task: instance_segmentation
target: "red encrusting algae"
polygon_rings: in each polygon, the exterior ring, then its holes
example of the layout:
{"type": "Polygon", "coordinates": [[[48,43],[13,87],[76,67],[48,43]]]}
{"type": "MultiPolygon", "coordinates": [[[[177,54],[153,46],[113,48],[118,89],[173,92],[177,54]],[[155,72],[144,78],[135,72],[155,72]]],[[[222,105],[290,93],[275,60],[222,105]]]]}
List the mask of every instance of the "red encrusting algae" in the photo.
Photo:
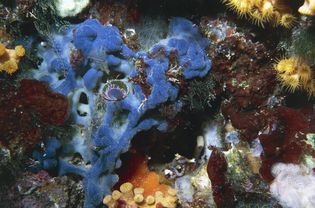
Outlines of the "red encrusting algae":
{"type": "Polygon", "coordinates": [[[271,183],[274,178],[271,173],[271,169],[273,164],[280,162],[285,163],[292,163],[297,164],[301,162],[302,157],[304,153],[310,153],[315,158],[314,150],[306,142],[306,134],[315,130],[314,126],[311,125],[314,121],[315,117],[314,111],[306,109],[304,110],[297,110],[282,106],[275,109],[276,119],[272,120],[268,123],[267,127],[259,137],[259,139],[263,148],[263,153],[261,157],[262,161],[262,165],[260,169],[260,173],[264,180],[271,183]]]}
{"type": "Polygon", "coordinates": [[[230,184],[229,183],[227,178],[225,175],[228,169],[227,162],[224,156],[224,154],[217,149],[216,148],[212,148],[212,152],[208,162],[207,169],[208,176],[211,181],[214,200],[218,208],[229,207],[233,207],[235,203],[234,198],[234,194],[230,184]]]}
{"type": "Polygon", "coordinates": [[[1,131],[0,140],[0,145],[9,146],[10,149],[15,148],[12,146],[22,146],[26,148],[30,148],[34,145],[39,143],[43,138],[43,131],[47,125],[60,125],[64,123],[68,116],[69,104],[67,98],[61,94],[53,92],[45,83],[40,81],[23,79],[20,82],[19,88],[14,87],[13,85],[0,88],[0,133],[1,131]]]}
{"type": "Polygon", "coordinates": [[[222,111],[226,118],[230,119],[234,127],[239,130],[241,139],[250,143],[252,141],[258,137],[263,148],[263,152],[261,156],[262,161],[262,165],[260,169],[260,174],[265,181],[270,183],[273,179],[271,172],[272,165],[279,162],[286,163],[293,163],[297,164],[301,162],[302,156],[306,153],[311,154],[314,158],[315,152],[311,146],[306,143],[306,134],[310,132],[314,132],[315,128],[314,124],[315,114],[310,108],[306,108],[298,110],[283,106],[275,108],[268,108],[262,107],[261,109],[242,112],[233,107],[230,103],[222,107],[222,111]]]}

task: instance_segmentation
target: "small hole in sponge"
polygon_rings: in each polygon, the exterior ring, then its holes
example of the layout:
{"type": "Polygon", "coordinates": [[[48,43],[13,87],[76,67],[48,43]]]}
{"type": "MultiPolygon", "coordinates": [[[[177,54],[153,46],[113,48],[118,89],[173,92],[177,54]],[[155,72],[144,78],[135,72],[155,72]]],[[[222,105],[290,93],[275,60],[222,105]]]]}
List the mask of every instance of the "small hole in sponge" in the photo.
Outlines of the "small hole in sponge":
{"type": "Polygon", "coordinates": [[[79,102],[83,104],[88,104],[88,98],[86,94],[87,93],[82,92],[80,95],[79,102]]]}

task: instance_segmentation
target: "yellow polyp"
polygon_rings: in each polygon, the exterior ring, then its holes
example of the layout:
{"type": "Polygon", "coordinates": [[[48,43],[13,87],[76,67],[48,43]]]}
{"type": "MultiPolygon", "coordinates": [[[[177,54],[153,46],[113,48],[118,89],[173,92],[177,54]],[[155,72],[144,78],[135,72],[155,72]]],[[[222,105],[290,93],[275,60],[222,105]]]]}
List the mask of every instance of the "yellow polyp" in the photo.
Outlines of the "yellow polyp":
{"type": "Polygon", "coordinates": [[[310,84],[308,92],[309,96],[314,96],[315,94],[315,80],[312,80],[311,84],[310,84]]]}
{"type": "Polygon", "coordinates": [[[176,190],[170,187],[164,193],[160,191],[155,191],[152,195],[144,196],[144,189],[141,187],[134,187],[130,182],[126,182],[120,186],[121,192],[117,190],[114,190],[111,195],[108,195],[103,198],[103,204],[107,205],[108,208],[117,208],[120,200],[124,201],[126,207],[149,208],[155,208],[161,205],[166,208],[173,208],[177,207],[177,195],[176,190]]]}
{"type": "Polygon", "coordinates": [[[5,52],[6,54],[6,48],[4,44],[0,43],[0,56],[2,56],[5,52]]]}
{"type": "Polygon", "coordinates": [[[253,23],[263,27],[265,23],[270,23],[274,26],[282,26],[288,28],[292,26],[295,21],[295,17],[291,14],[287,12],[290,11],[289,6],[285,4],[280,0],[223,0],[223,2],[240,16],[243,17],[249,18],[253,23]]]}
{"type": "Polygon", "coordinates": [[[285,86],[290,90],[288,91],[294,92],[300,85],[299,81],[299,77],[296,74],[292,75],[287,75],[283,74],[281,75],[280,76],[280,81],[283,83],[281,84],[285,86]]]}
{"type": "Polygon", "coordinates": [[[4,44],[0,43],[0,71],[3,71],[11,75],[12,74],[18,70],[18,65],[20,61],[20,60],[25,54],[25,48],[21,45],[16,46],[15,49],[10,49],[6,48],[4,44]]]}
{"type": "Polygon", "coordinates": [[[107,204],[111,202],[113,199],[111,196],[112,195],[106,195],[108,196],[104,197],[103,202],[103,204],[107,204]]]}
{"type": "Polygon", "coordinates": [[[298,69],[298,73],[300,76],[301,81],[304,82],[310,80],[312,77],[312,73],[310,67],[306,65],[301,65],[300,69],[299,67],[298,69]]]}
{"type": "Polygon", "coordinates": [[[264,24],[263,24],[265,21],[265,19],[257,9],[256,9],[252,11],[249,15],[250,18],[253,23],[262,27],[264,27],[264,24]]]}
{"type": "Polygon", "coordinates": [[[250,13],[253,8],[254,5],[252,0],[227,0],[225,1],[224,1],[231,9],[236,11],[240,16],[244,16],[245,14],[250,13]]]}
{"type": "Polygon", "coordinates": [[[315,94],[315,81],[313,78],[312,70],[310,66],[306,64],[302,58],[296,57],[291,57],[289,58],[285,58],[279,61],[274,67],[274,68],[277,72],[277,77],[281,84],[286,87],[292,92],[298,89],[305,90],[308,92],[309,96],[314,96],[315,94]]]}
{"type": "Polygon", "coordinates": [[[261,12],[262,16],[266,18],[270,18],[273,12],[273,10],[274,10],[272,5],[271,2],[267,1],[265,3],[264,1],[262,8],[261,7],[261,12]]]}
{"type": "Polygon", "coordinates": [[[142,194],[138,194],[134,196],[134,201],[137,203],[142,203],[144,199],[144,196],[142,194]]]}
{"type": "Polygon", "coordinates": [[[253,6],[250,1],[246,2],[247,1],[242,1],[239,3],[240,4],[236,6],[236,8],[240,14],[245,14],[249,12],[253,9],[253,6]]]}
{"type": "Polygon", "coordinates": [[[288,28],[292,27],[296,19],[293,15],[289,14],[285,14],[281,16],[279,24],[287,28],[288,28]]]}
{"type": "Polygon", "coordinates": [[[25,50],[23,46],[21,45],[19,45],[15,47],[15,51],[17,56],[19,57],[23,57],[25,54],[25,50]]]}
{"type": "Polygon", "coordinates": [[[151,195],[149,195],[148,197],[147,195],[146,202],[148,205],[151,205],[155,203],[155,198],[151,195]]]}
{"type": "Polygon", "coordinates": [[[3,64],[3,68],[8,74],[12,74],[17,71],[18,67],[17,63],[13,61],[7,61],[3,64]]]}
{"type": "Polygon", "coordinates": [[[298,9],[299,13],[303,15],[312,16],[314,16],[315,14],[315,0],[305,0],[304,4],[298,9]]]}
{"type": "Polygon", "coordinates": [[[288,59],[283,59],[278,62],[275,66],[275,70],[279,72],[280,73],[290,74],[294,72],[297,61],[297,59],[295,58],[292,58],[288,59]]]}

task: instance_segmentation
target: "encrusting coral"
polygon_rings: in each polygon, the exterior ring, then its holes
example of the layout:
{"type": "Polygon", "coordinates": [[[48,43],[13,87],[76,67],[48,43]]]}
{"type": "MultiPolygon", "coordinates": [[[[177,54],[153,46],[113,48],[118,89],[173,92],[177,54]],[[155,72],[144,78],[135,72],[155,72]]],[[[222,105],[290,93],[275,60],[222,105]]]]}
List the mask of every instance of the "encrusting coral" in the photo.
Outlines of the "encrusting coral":
{"type": "Polygon", "coordinates": [[[135,188],[131,183],[127,182],[120,186],[120,191],[117,190],[113,191],[111,195],[107,195],[102,202],[110,208],[126,206],[133,208],[154,208],[158,207],[171,208],[175,208],[177,199],[175,190],[171,188],[168,189],[166,193],[159,191],[155,192],[155,195],[149,195],[145,197],[143,193],[144,193],[144,188],[135,188]]]}
{"type": "Polygon", "coordinates": [[[290,91],[294,91],[298,89],[302,89],[307,91],[310,97],[315,95],[315,81],[313,78],[311,67],[304,62],[302,58],[296,57],[289,57],[291,58],[286,58],[281,60],[275,65],[275,69],[278,73],[277,75],[279,80],[281,81],[282,85],[287,86],[290,91]]]}
{"type": "Polygon", "coordinates": [[[16,46],[15,49],[8,49],[4,44],[0,43],[0,72],[3,71],[4,71],[9,74],[12,74],[18,70],[18,65],[20,61],[20,60],[25,54],[25,50],[23,46],[21,45],[16,46]]]}
{"type": "Polygon", "coordinates": [[[223,0],[224,3],[239,14],[239,16],[246,16],[255,23],[262,26],[266,23],[269,22],[276,26],[282,26],[287,28],[291,27],[295,20],[295,18],[292,14],[289,7],[281,0],[223,0]]]}
{"type": "Polygon", "coordinates": [[[313,16],[315,15],[315,1],[313,0],[305,0],[303,5],[298,9],[299,13],[304,15],[313,16]]]}
{"type": "Polygon", "coordinates": [[[159,206],[169,208],[176,207],[177,198],[175,190],[169,186],[165,184],[160,183],[161,179],[160,175],[153,171],[150,171],[148,165],[148,156],[139,153],[135,150],[131,149],[125,156],[122,160],[123,165],[118,171],[120,180],[118,184],[119,185],[114,187],[120,190],[114,190],[111,195],[104,196],[103,203],[105,204],[110,208],[118,205],[127,205],[142,208],[154,208],[159,206]]]}
{"type": "Polygon", "coordinates": [[[149,158],[146,155],[131,151],[130,150],[127,154],[126,158],[122,159],[123,163],[122,167],[118,170],[118,174],[120,179],[118,184],[129,182],[136,187],[140,187],[144,189],[143,195],[146,197],[149,195],[154,195],[157,191],[161,192],[165,194],[170,187],[164,184],[160,183],[162,179],[158,173],[149,170],[148,163],[149,158]]]}

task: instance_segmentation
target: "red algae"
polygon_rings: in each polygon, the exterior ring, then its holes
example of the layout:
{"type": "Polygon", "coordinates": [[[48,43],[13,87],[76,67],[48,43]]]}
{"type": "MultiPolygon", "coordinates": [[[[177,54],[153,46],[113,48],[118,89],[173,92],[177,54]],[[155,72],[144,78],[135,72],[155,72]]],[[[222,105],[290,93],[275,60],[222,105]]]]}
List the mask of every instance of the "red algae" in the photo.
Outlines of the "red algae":
{"type": "Polygon", "coordinates": [[[256,138],[260,130],[264,128],[267,124],[268,123],[268,119],[272,119],[272,112],[271,110],[267,108],[263,108],[255,110],[245,111],[241,111],[235,107],[232,103],[227,103],[221,107],[222,112],[225,117],[230,119],[233,126],[234,127],[239,130],[240,134],[240,138],[244,141],[250,142],[256,138]]]}
{"type": "Polygon", "coordinates": [[[212,148],[212,152],[208,162],[207,169],[208,176],[211,181],[214,200],[218,208],[227,207],[232,207],[235,203],[234,198],[234,194],[230,184],[229,184],[228,180],[225,175],[228,169],[227,162],[222,152],[215,148],[212,148]]]}
{"type": "Polygon", "coordinates": [[[282,106],[273,109],[269,108],[263,108],[256,110],[242,112],[236,109],[231,104],[227,104],[222,107],[222,111],[226,118],[230,119],[234,127],[239,130],[241,139],[250,143],[253,140],[258,137],[262,146],[263,150],[261,157],[262,161],[262,165],[260,169],[260,174],[265,181],[270,183],[273,179],[271,172],[272,165],[279,162],[286,163],[293,163],[297,164],[301,162],[301,158],[305,152],[314,155],[314,151],[306,142],[306,134],[310,132],[314,132],[315,128],[313,124],[315,117],[315,115],[313,111],[307,108],[300,110],[298,110],[282,106]]]}
{"type": "Polygon", "coordinates": [[[26,107],[31,109],[38,114],[41,121],[45,123],[55,125],[59,125],[63,124],[68,114],[68,105],[67,98],[61,94],[56,93],[50,90],[48,86],[42,82],[33,80],[21,80],[20,85],[20,89],[17,96],[19,97],[18,102],[21,102],[26,107]]]}
{"type": "Polygon", "coordinates": [[[260,171],[260,173],[264,180],[270,183],[273,179],[271,172],[272,165],[279,162],[286,163],[292,163],[297,164],[301,162],[301,158],[304,153],[313,153],[312,149],[307,145],[306,140],[306,134],[311,131],[314,131],[315,129],[311,127],[310,121],[314,120],[314,113],[312,112],[306,113],[306,111],[300,110],[296,110],[286,107],[282,106],[275,109],[275,114],[277,115],[276,120],[270,121],[267,127],[263,133],[259,137],[261,143],[263,148],[263,153],[261,157],[262,161],[262,165],[260,171]]]}
{"type": "Polygon", "coordinates": [[[262,105],[273,91],[276,81],[276,75],[270,62],[270,56],[265,46],[260,43],[253,43],[250,39],[243,36],[231,36],[233,37],[228,37],[219,43],[214,54],[212,72],[215,80],[219,83],[223,83],[223,89],[217,91],[223,91],[222,95],[231,97],[233,102],[239,107],[244,108],[253,107],[262,105]]]}
{"type": "Polygon", "coordinates": [[[30,148],[34,145],[39,143],[43,139],[42,136],[45,126],[50,125],[60,125],[64,123],[68,116],[68,101],[66,97],[60,94],[52,92],[45,83],[35,80],[28,80],[24,79],[20,81],[19,89],[12,86],[5,87],[0,89],[0,133],[1,131],[0,141],[1,145],[8,146],[10,142],[9,148],[11,149],[15,146],[22,146],[26,148],[30,148]]]}
{"type": "Polygon", "coordinates": [[[140,14],[138,10],[134,4],[130,4],[128,5],[117,3],[101,2],[97,2],[94,6],[97,13],[98,14],[97,19],[103,24],[112,24],[120,28],[123,28],[126,21],[133,22],[139,22],[140,20],[140,14]]]}

